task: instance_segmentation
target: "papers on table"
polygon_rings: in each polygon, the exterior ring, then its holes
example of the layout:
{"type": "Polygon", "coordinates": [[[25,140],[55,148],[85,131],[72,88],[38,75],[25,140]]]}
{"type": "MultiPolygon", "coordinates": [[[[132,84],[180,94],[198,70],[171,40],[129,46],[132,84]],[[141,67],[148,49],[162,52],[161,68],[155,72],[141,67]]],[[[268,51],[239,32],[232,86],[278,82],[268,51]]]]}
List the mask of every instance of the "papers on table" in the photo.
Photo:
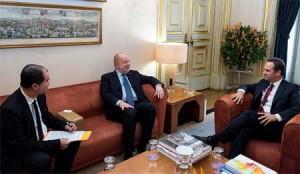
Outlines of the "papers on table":
{"type": "Polygon", "coordinates": [[[92,131],[76,131],[72,132],[62,131],[49,131],[43,140],[45,140],[43,141],[52,140],[64,138],[68,139],[70,141],[77,141],[88,140],[90,136],[92,131]]]}

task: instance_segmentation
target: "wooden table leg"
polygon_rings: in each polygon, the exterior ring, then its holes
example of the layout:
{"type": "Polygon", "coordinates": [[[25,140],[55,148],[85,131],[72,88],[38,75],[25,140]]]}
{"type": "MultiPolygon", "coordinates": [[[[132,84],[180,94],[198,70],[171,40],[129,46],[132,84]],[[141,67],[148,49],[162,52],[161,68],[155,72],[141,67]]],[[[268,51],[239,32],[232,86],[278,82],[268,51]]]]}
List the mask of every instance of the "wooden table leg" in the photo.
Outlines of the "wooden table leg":
{"type": "Polygon", "coordinates": [[[202,96],[200,98],[196,98],[195,101],[197,102],[199,109],[198,111],[200,112],[198,113],[194,115],[193,114],[193,119],[199,122],[204,120],[204,114],[205,116],[204,111],[205,100],[204,95],[200,95],[202,96]]]}
{"type": "Polygon", "coordinates": [[[183,105],[183,103],[177,103],[179,104],[171,105],[167,105],[166,112],[165,125],[164,129],[166,133],[171,133],[177,130],[178,122],[178,114],[181,109],[183,105]]]}

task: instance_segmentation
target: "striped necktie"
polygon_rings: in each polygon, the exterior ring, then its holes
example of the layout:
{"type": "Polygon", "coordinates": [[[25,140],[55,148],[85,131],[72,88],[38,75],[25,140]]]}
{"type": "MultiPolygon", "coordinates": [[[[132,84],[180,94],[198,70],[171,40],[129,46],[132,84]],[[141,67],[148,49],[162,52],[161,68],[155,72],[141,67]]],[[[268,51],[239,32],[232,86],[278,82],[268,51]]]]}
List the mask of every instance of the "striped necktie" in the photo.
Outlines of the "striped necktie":
{"type": "Polygon", "coordinates": [[[269,96],[274,86],[273,84],[270,84],[269,87],[268,87],[263,99],[258,107],[257,111],[260,112],[264,112],[264,111],[263,107],[267,100],[267,99],[269,96]]]}

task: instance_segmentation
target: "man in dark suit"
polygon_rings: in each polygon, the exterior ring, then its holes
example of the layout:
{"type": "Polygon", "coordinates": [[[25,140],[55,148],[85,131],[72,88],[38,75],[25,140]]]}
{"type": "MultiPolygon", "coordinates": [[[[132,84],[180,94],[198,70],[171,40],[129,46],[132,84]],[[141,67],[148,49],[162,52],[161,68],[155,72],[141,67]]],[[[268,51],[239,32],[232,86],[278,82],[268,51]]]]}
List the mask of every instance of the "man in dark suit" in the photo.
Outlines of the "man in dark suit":
{"type": "Polygon", "coordinates": [[[138,152],[143,152],[148,142],[151,138],[153,126],[155,121],[156,111],[155,106],[149,102],[142,90],[142,84],[150,84],[156,88],[156,96],[161,99],[164,95],[163,84],[153,77],[140,74],[138,71],[130,70],[129,57],[122,53],[119,53],[114,56],[114,61],[115,71],[102,75],[101,80],[101,97],[104,102],[107,119],[123,123],[122,124],[123,128],[124,156],[124,160],[132,157],[134,149],[135,131],[137,121],[141,121],[142,131],[141,139],[137,147],[138,152]]]}
{"type": "Polygon", "coordinates": [[[275,142],[280,142],[284,125],[294,116],[300,112],[300,104],[299,85],[288,82],[282,78],[285,72],[285,64],[280,58],[270,58],[265,64],[263,74],[264,78],[257,83],[243,86],[236,93],[231,96],[235,103],[240,104],[243,100],[245,93],[251,93],[254,97],[251,105],[251,109],[243,112],[237,117],[225,128],[220,133],[207,137],[200,137],[195,135],[193,136],[215,147],[220,142],[224,143],[231,142],[231,147],[232,149],[228,157],[233,158],[241,153],[243,153],[248,142],[253,138],[258,138],[275,142]]]}
{"type": "Polygon", "coordinates": [[[68,123],[58,119],[49,112],[46,103],[46,98],[45,94],[49,85],[49,74],[47,69],[39,65],[30,64],[24,67],[21,73],[21,87],[8,97],[6,101],[1,105],[0,109],[1,139],[1,173],[20,173],[24,171],[27,171],[31,173],[50,173],[51,161],[52,161],[51,156],[56,155],[54,173],[69,173],[75,156],[81,142],[70,143],[67,139],[62,139],[43,141],[43,136],[47,133],[47,129],[64,130],[72,132],[77,129],[75,123],[68,123]]]}

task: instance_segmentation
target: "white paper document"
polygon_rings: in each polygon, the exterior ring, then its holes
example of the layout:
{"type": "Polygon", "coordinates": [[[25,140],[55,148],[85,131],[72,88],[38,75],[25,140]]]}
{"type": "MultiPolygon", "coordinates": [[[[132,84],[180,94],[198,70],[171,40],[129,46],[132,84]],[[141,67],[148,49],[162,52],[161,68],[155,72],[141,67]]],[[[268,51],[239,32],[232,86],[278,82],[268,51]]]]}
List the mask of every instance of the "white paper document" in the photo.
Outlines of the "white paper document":
{"type": "Polygon", "coordinates": [[[49,131],[43,140],[45,140],[43,141],[52,140],[64,138],[68,139],[70,141],[76,141],[87,140],[89,137],[91,133],[91,131],[76,131],[72,132],[62,131],[49,131]]]}

